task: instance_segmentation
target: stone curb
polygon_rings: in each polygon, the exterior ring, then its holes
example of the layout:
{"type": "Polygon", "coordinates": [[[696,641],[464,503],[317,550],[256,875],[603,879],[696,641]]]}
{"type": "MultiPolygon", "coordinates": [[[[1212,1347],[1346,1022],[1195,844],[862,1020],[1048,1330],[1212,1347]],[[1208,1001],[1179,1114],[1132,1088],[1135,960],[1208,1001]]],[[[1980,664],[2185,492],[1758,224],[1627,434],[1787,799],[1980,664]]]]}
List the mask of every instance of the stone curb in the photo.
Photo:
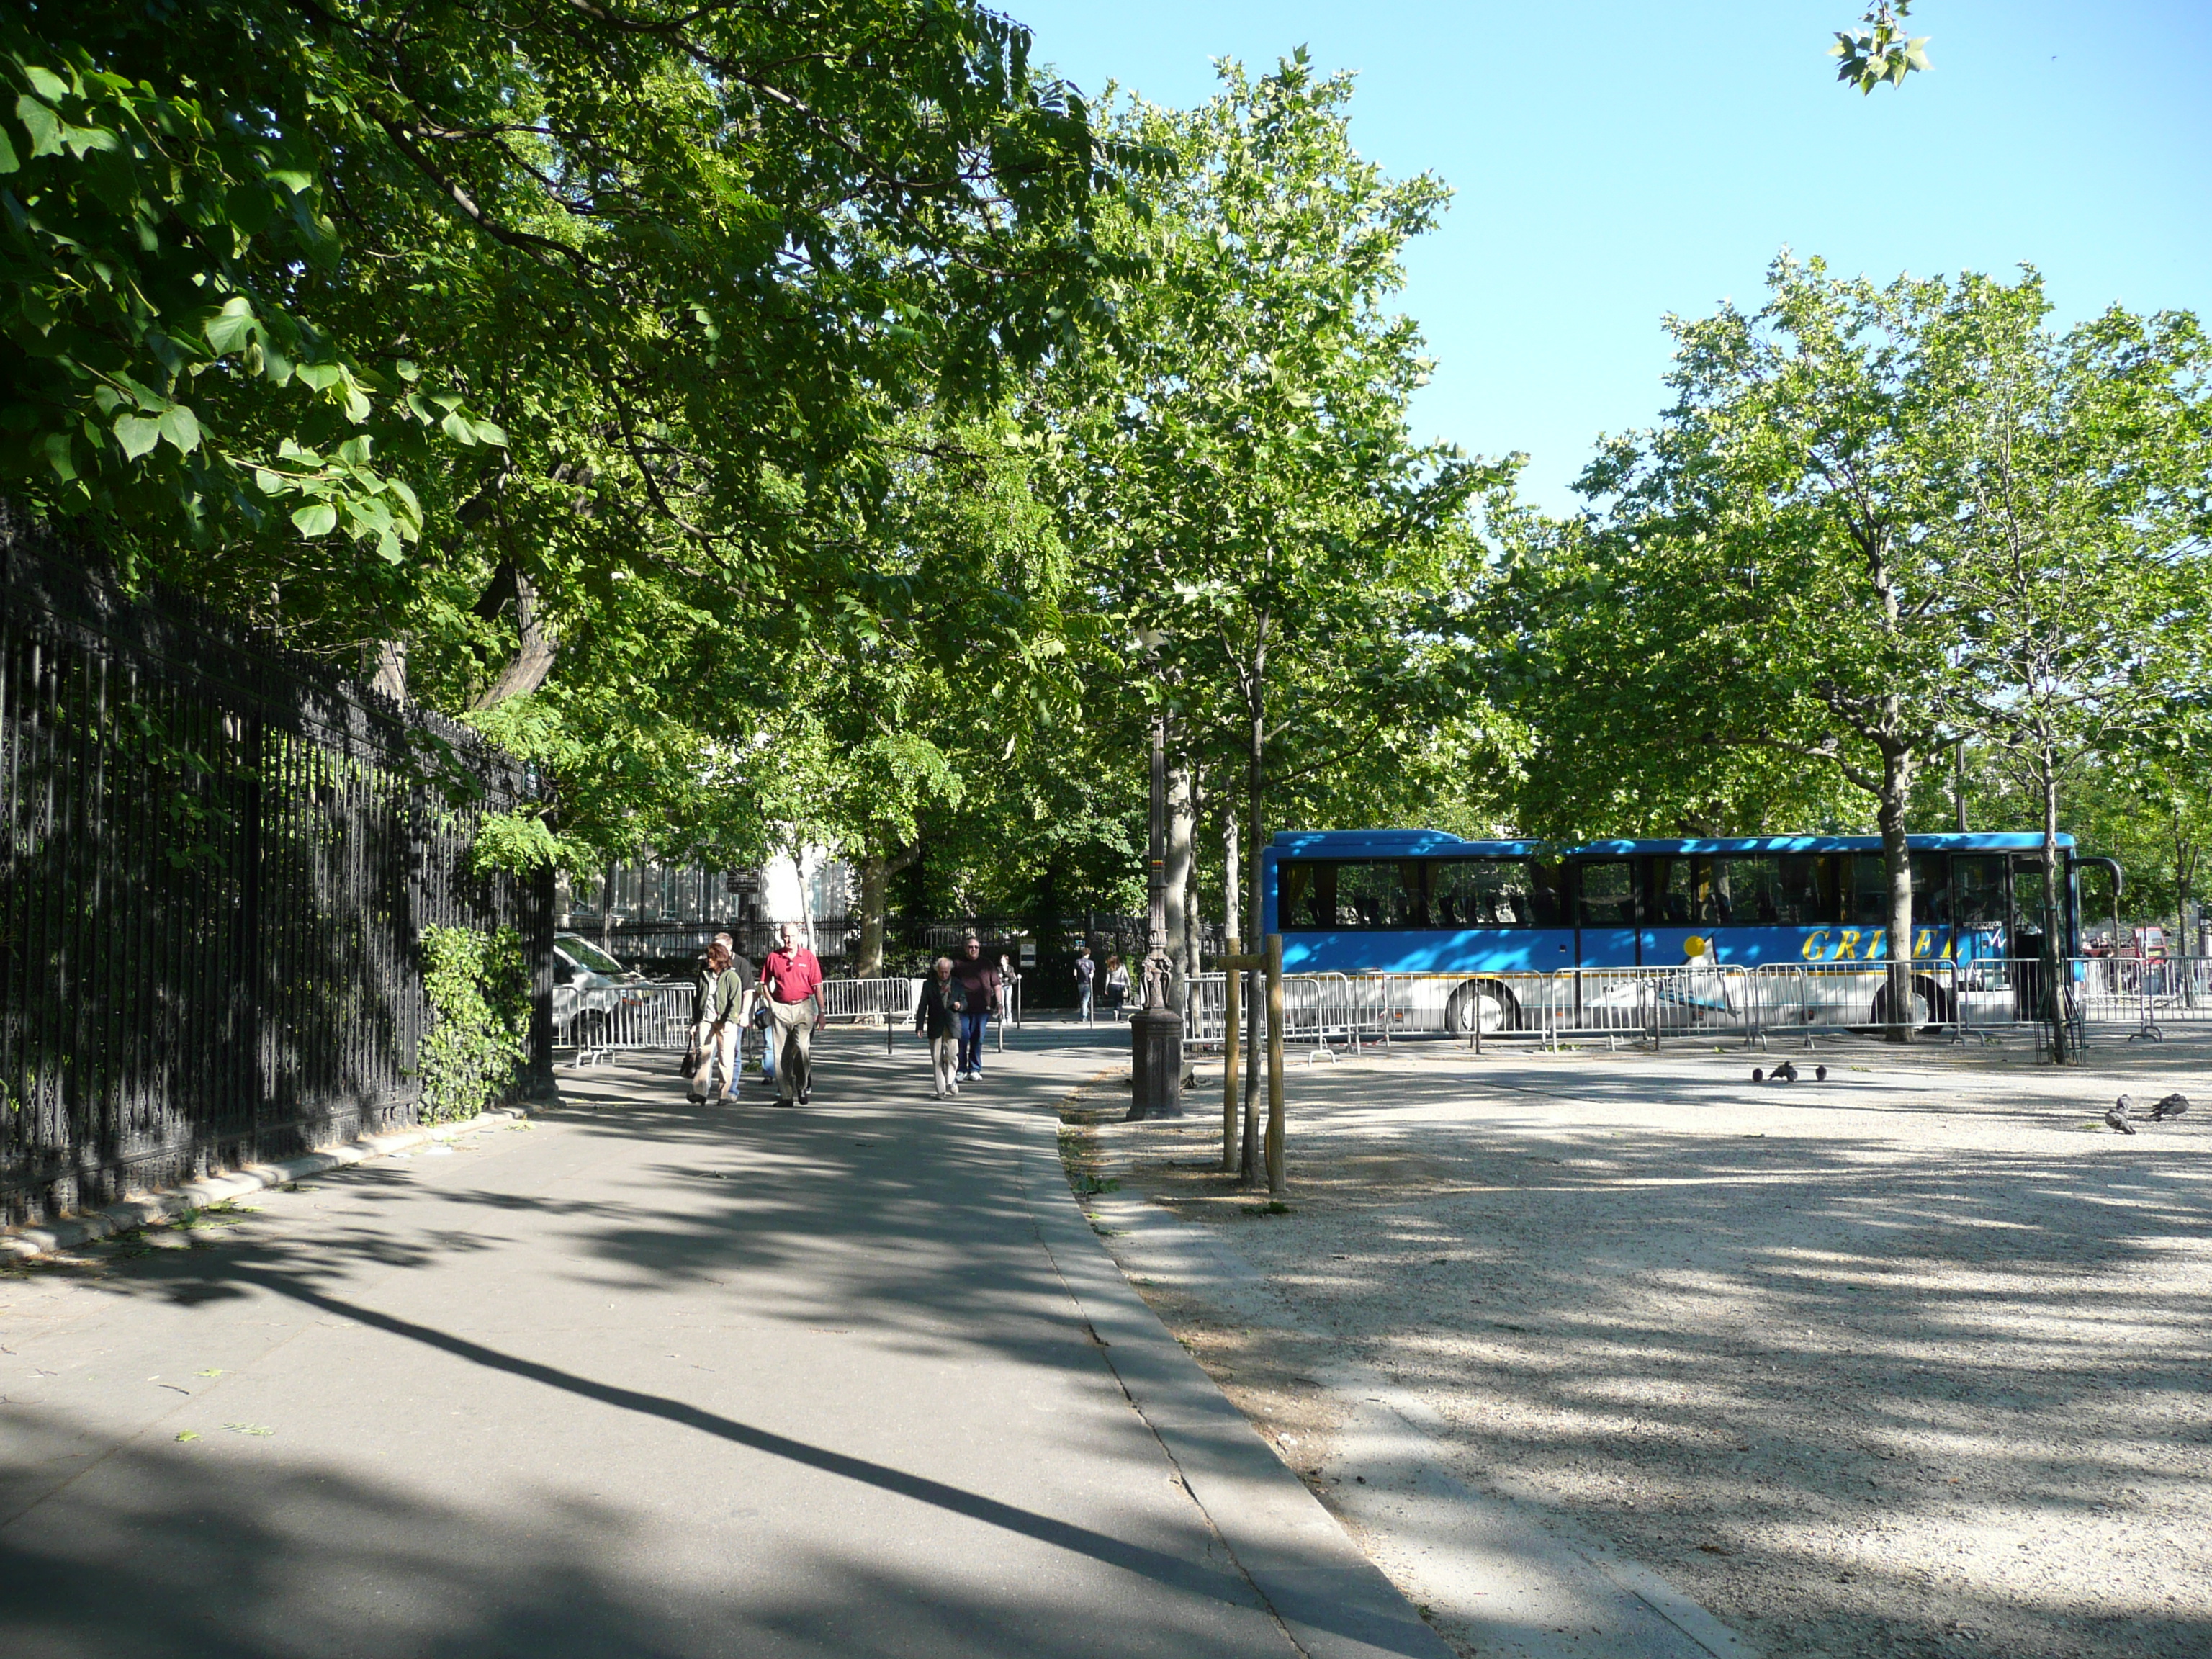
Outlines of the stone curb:
{"type": "MultiPolygon", "coordinates": [[[[1384,1541],[1401,1532],[1425,1541],[1417,1554],[1387,1549],[1438,1604],[1463,1617],[1480,1612],[1484,1649],[1530,1659],[1633,1654],[1639,1659],[1759,1659],[1754,1646],[1644,1565],[1629,1559],[1594,1531],[1551,1517],[1540,1522],[1510,1497],[1483,1492],[1449,1473],[1448,1427],[1440,1415],[1413,1391],[1358,1362],[1339,1362],[1318,1373],[1346,1412],[1335,1462],[1365,1472],[1366,1485],[1339,1486],[1335,1496],[1354,1521],[1384,1541]],[[1479,1582],[1486,1606],[1478,1611],[1462,1598],[1468,1584],[1479,1582]]],[[[1091,1199],[1091,1212],[1146,1259],[1126,1263],[1108,1246],[1121,1268],[1169,1279],[1203,1280],[1230,1295],[1244,1317],[1295,1325],[1295,1316],[1260,1273],[1202,1224],[1186,1221],[1133,1195],[1117,1193],[1091,1199]]],[[[1100,1137],[1098,1173],[1127,1174],[1125,1151],[1100,1137]]]]}
{"type": "MultiPolygon", "coordinates": [[[[1017,1165],[1023,1196],[1048,1255],[1129,1400],[1172,1459],[1186,1487],[1300,1652],[1311,1659],[1451,1659],[1452,1650],[1435,1632],[1171,1335],[1126,1279],[1068,1187],[1054,1142],[1031,1136],[1022,1141],[1017,1165]]],[[[1057,1109],[1041,1120],[1056,1135],[1057,1109]]]]}
{"type": "Polygon", "coordinates": [[[481,1129],[527,1120],[528,1108],[516,1105],[485,1112],[462,1121],[362,1136],[349,1143],[276,1163],[249,1164],[238,1171],[192,1182],[176,1188],[128,1199],[92,1212],[40,1225],[11,1226],[0,1232],[0,1261],[21,1264],[145,1226],[167,1223],[183,1214],[230,1200],[481,1129]]]}

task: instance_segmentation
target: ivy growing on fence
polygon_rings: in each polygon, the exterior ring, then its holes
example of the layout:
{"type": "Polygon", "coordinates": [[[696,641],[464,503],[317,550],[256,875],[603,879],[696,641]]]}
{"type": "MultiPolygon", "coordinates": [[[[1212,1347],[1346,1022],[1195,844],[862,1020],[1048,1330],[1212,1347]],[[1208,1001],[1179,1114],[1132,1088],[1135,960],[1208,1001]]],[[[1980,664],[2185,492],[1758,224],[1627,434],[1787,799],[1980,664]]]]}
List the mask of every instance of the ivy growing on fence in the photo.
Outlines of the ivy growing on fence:
{"type": "Polygon", "coordinates": [[[464,927],[431,927],[423,932],[424,988],[434,1018],[421,1045],[419,1068],[422,1086],[419,1120],[431,1123],[470,1117],[497,1101],[513,1085],[528,1056],[532,1007],[530,979],[520,935],[511,927],[489,933],[464,927]]]}

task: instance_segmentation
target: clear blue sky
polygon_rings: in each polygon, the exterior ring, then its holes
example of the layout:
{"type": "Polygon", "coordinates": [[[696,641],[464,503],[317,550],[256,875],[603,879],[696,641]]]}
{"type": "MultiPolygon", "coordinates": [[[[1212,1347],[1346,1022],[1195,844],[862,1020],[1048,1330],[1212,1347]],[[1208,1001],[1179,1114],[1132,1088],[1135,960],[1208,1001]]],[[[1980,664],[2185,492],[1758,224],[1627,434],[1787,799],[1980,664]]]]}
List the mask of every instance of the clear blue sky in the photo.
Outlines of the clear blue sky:
{"type": "Polygon", "coordinates": [[[1650,424],[1665,404],[1663,313],[1705,313],[1724,297],[1755,301],[1765,268],[1783,246],[1873,278],[2039,266],[2063,321],[2120,304],[2212,312],[2212,1],[1920,0],[1911,24],[1930,39],[1934,70],[1865,98],[1836,83],[1825,46],[1865,9],[1864,0],[1721,0],[1704,4],[1401,0],[1366,6],[1291,0],[997,0],[1036,33],[1036,56],[1094,94],[1110,79],[1158,102],[1189,106],[1211,94],[1217,55],[1264,67],[1303,42],[1321,68],[1358,70],[1354,141],[1393,174],[1433,170],[1459,192],[1442,229],[1413,248],[1405,308],[1420,321],[1438,368],[1416,409],[1416,426],[1478,453],[1529,451],[1528,493],[1561,511],[1596,434],[1650,424]]]}

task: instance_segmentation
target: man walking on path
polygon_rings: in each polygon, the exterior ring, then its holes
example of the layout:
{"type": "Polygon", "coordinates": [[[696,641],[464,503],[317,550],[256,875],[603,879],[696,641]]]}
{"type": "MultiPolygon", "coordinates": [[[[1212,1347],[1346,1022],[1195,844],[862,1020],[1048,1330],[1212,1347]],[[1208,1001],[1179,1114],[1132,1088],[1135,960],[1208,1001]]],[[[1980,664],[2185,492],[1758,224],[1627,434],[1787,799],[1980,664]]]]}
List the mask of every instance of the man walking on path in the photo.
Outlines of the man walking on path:
{"type": "Polygon", "coordinates": [[[965,992],[966,1007],[961,1017],[958,1080],[977,1079],[982,1076],[981,1051],[989,1019],[1000,1014],[1000,971],[984,958],[979,939],[971,933],[964,939],[962,959],[955,965],[955,975],[965,992]]]}
{"type": "Polygon", "coordinates": [[[951,958],[939,956],[933,963],[933,976],[924,983],[916,1012],[916,1030],[928,1040],[936,1098],[941,1100],[958,1093],[957,1050],[961,1019],[967,1006],[964,987],[953,976],[951,958]]]}
{"type": "Polygon", "coordinates": [[[1086,944],[1081,947],[1075,965],[1074,971],[1079,995],[1078,1019],[1080,1023],[1090,1024],[1094,1023],[1094,989],[1096,966],[1089,947],[1086,944]]]}
{"type": "Polygon", "coordinates": [[[795,927],[787,921],[779,929],[780,945],[768,955],[761,975],[771,1019],[769,1036],[775,1049],[778,1105],[805,1104],[811,1098],[811,1038],[818,1018],[817,993],[823,979],[815,953],[798,941],[795,927]]]}

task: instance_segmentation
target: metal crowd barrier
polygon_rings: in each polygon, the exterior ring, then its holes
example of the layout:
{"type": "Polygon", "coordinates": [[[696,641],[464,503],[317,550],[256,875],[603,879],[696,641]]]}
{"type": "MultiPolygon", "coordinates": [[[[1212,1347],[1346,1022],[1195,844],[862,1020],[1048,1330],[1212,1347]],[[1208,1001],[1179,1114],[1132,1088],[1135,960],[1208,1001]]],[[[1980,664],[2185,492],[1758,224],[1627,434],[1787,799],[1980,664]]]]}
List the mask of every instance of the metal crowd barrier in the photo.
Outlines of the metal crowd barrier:
{"type": "Polygon", "coordinates": [[[575,1066],[609,1060],[615,1052],[635,1050],[684,1050],[689,1044],[693,1011],[693,988],[684,981],[653,981],[582,990],[566,986],[556,988],[553,1003],[554,1045],[577,1048],[575,1066]]]}
{"type": "Polygon", "coordinates": [[[872,1025],[885,1023],[911,1023],[922,982],[919,979],[896,978],[824,980],[819,991],[825,1020],[872,1025]]]}
{"type": "Polygon", "coordinates": [[[2167,1026],[2212,1026],[2212,957],[2096,957],[2075,959],[2073,975],[2084,1024],[2131,1027],[2128,1040],[2160,1040],[2167,1026]]]}
{"type": "MultiPolygon", "coordinates": [[[[1485,1041],[1526,1037],[1553,1048],[1568,1041],[1651,1042],[1721,1036],[1765,1048],[1777,1036],[1804,1039],[1866,1031],[1889,1024],[1890,963],[1875,961],[1561,969],[1549,973],[1285,975],[1285,1047],[1304,1046],[1310,1060],[1410,1038],[1468,1039],[1479,1017],[1485,1041]]],[[[2212,959],[2072,958],[2063,967],[2057,1004],[2079,1042],[2096,1030],[2126,1030],[2130,1040],[2159,1038],[2166,1024],[2212,1026],[2212,959]]],[[[2052,1009],[2039,959],[1912,960],[1910,1019],[1917,1030],[1948,1030],[1954,1041],[1987,1042],[2048,1024],[2052,1009]]],[[[1185,1042],[1196,1048],[1221,1047],[1225,976],[1217,973],[1192,977],[1185,1007],[1185,1042]]]]}
{"type": "Polygon", "coordinates": [[[1740,965],[1683,965],[1662,969],[1577,968],[1554,970],[1541,1008],[1546,1046],[1555,1048],[1563,1038],[1605,1038],[1610,1045],[1625,1038],[1661,1044],[1665,1039],[1722,1034],[1748,1037],[1755,1030],[1749,970],[1740,965]]]}

